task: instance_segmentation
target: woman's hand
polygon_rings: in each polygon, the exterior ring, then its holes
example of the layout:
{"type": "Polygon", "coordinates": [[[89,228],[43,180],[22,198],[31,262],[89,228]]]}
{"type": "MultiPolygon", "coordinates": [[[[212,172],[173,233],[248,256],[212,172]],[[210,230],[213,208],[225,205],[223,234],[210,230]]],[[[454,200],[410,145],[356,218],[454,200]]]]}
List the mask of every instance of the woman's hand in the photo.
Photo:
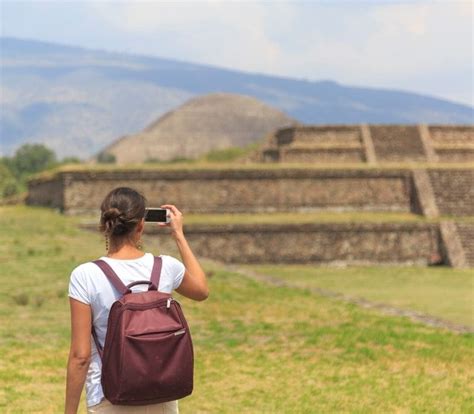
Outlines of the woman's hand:
{"type": "Polygon", "coordinates": [[[167,204],[165,205],[161,205],[161,208],[165,208],[169,209],[170,213],[170,223],[159,223],[159,226],[164,227],[170,227],[172,236],[176,238],[178,236],[184,235],[183,228],[183,214],[173,205],[167,204]]]}

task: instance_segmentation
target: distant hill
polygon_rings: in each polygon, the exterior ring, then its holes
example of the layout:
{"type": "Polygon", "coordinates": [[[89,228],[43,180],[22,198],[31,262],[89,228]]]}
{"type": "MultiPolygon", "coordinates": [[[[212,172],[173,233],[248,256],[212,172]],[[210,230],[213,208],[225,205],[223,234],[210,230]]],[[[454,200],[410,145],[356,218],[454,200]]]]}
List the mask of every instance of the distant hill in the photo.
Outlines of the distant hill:
{"type": "Polygon", "coordinates": [[[473,122],[474,108],[440,99],[406,92],[378,89],[349,87],[330,81],[313,82],[302,80],[248,73],[164,59],[100,51],[13,38],[0,38],[0,86],[1,94],[0,131],[1,141],[0,154],[9,155],[24,142],[42,142],[54,149],[60,156],[72,156],[89,157],[108,145],[118,137],[140,131],[144,126],[193,97],[210,93],[223,92],[251,96],[286,113],[300,122],[314,124],[360,123],[401,123],[464,124],[473,122]]]}
{"type": "Polygon", "coordinates": [[[126,136],[108,146],[104,151],[115,156],[117,163],[137,163],[149,160],[170,160],[180,158],[196,158],[212,150],[234,147],[242,147],[262,139],[266,135],[278,128],[297,123],[281,112],[251,97],[232,94],[216,93],[192,99],[176,109],[165,114],[146,128],[143,132],[126,136]]]}

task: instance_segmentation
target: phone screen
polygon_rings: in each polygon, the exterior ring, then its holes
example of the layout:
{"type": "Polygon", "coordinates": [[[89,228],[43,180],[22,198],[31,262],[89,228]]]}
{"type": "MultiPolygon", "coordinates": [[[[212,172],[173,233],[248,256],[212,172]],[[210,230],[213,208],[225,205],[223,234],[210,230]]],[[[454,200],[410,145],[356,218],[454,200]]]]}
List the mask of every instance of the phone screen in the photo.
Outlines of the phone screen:
{"type": "Polygon", "coordinates": [[[167,221],[167,209],[159,208],[149,208],[151,209],[146,209],[145,217],[145,221],[148,222],[159,222],[166,223],[167,221]]]}

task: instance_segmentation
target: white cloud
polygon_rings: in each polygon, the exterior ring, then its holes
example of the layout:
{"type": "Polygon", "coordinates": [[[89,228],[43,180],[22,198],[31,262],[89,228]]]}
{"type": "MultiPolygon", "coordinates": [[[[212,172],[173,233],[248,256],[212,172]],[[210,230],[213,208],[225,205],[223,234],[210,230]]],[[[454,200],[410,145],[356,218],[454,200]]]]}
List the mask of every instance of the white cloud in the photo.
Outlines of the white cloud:
{"type": "Polygon", "coordinates": [[[117,30],[122,30],[132,35],[148,39],[148,43],[141,46],[142,54],[152,49],[156,54],[217,65],[250,70],[260,70],[270,66],[277,67],[284,54],[277,42],[273,41],[265,31],[265,24],[268,17],[268,6],[260,3],[184,2],[133,2],[113,4],[113,11],[110,3],[95,3],[91,6],[106,22],[117,30]]]}
{"type": "Polygon", "coordinates": [[[8,34],[140,54],[152,55],[243,70],[310,79],[331,79],[348,84],[395,88],[428,93],[472,103],[472,56],[472,33],[473,5],[472,1],[314,1],[166,1],[122,1],[98,1],[66,2],[45,1],[25,4],[5,2],[10,17],[4,21],[8,34]]]}
{"type": "MultiPolygon", "coordinates": [[[[339,8],[327,7],[316,16],[314,26],[302,25],[305,29],[310,28],[305,34],[307,41],[304,48],[286,48],[284,52],[285,60],[279,68],[288,73],[298,73],[310,78],[331,78],[344,83],[404,89],[443,96],[473,104],[473,77],[467,75],[473,71],[472,30],[472,3],[459,2],[441,3],[424,3],[383,4],[359,6],[341,13],[339,8]],[[324,26],[324,19],[332,21],[332,27],[324,26]]],[[[294,38],[302,38],[302,33],[293,32],[294,38]]]]}

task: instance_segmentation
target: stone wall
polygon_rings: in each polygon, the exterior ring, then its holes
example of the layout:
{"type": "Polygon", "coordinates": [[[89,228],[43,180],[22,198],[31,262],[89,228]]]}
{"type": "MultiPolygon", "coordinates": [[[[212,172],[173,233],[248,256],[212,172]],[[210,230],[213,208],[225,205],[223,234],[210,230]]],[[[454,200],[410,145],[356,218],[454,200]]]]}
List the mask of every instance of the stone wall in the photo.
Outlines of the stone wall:
{"type": "Polygon", "coordinates": [[[445,144],[474,145],[474,128],[471,126],[454,126],[448,125],[444,126],[440,125],[433,125],[429,127],[429,131],[434,145],[445,144]]]}
{"type": "Polygon", "coordinates": [[[37,205],[56,208],[63,210],[65,206],[64,199],[65,188],[64,183],[64,176],[60,173],[49,179],[33,180],[28,183],[28,195],[25,202],[30,205],[37,205]]]}
{"type": "Polygon", "coordinates": [[[274,138],[269,141],[272,144],[262,152],[262,161],[273,161],[296,163],[308,163],[349,162],[356,163],[365,161],[365,154],[362,139],[360,126],[331,125],[329,126],[301,126],[281,129],[275,133],[274,138]]]}
{"type": "MultiPolygon", "coordinates": [[[[69,214],[97,212],[106,193],[118,186],[131,186],[145,194],[151,206],[158,206],[166,202],[178,205],[184,212],[203,213],[246,213],[272,211],[286,211],[303,212],[315,210],[388,211],[416,212],[433,217],[439,215],[474,216],[474,169],[442,168],[424,170],[390,169],[347,169],[243,168],[220,170],[142,170],[64,171],[45,179],[32,180],[29,184],[28,203],[59,208],[69,214]]],[[[186,226],[186,231],[199,255],[229,262],[259,263],[263,262],[302,263],[342,262],[349,263],[413,263],[424,264],[442,259],[456,266],[463,260],[455,260],[458,256],[472,266],[474,259],[472,251],[474,224],[453,223],[444,230],[435,223],[408,223],[344,223],[205,225],[186,226]],[[449,241],[449,234],[459,234],[457,244],[449,241]]],[[[158,236],[151,231],[150,235],[155,241],[158,236]]],[[[158,239],[165,244],[170,241],[158,239]]]]}
{"type": "Polygon", "coordinates": [[[438,209],[441,215],[466,216],[474,216],[474,169],[430,169],[429,174],[438,209]]]}
{"type": "Polygon", "coordinates": [[[439,162],[459,162],[457,163],[474,162],[474,148],[447,147],[443,147],[437,146],[435,149],[439,162]]]}
{"type": "Polygon", "coordinates": [[[303,144],[312,144],[316,143],[342,145],[361,145],[361,139],[360,128],[357,126],[335,125],[329,126],[316,126],[294,127],[293,130],[293,134],[290,141],[285,133],[285,140],[278,139],[278,145],[287,144],[291,142],[303,144]]]}
{"type": "Polygon", "coordinates": [[[474,161],[474,128],[471,126],[430,126],[429,130],[433,145],[433,147],[438,157],[439,161],[444,162],[470,162],[474,161]]]}
{"type": "MultiPolygon", "coordinates": [[[[210,258],[228,263],[315,263],[380,264],[416,264],[423,265],[430,264],[432,260],[442,256],[438,224],[402,223],[366,223],[320,224],[246,225],[188,225],[185,230],[190,244],[198,256],[210,258]]],[[[171,238],[152,227],[147,227],[148,245],[155,247],[161,253],[173,252],[174,247],[171,238]]]]}
{"type": "Polygon", "coordinates": [[[295,147],[289,146],[285,148],[282,148],[279,154],[279,161],[283,162],[298,163],[327,163],[331,162],[336,163],[347,162],[358,163],[366,161],[361,146],[352,148],[328,147],[295,147]]]}
{"type": "MultiPolygon", "coordinates": [[[[148,200],[150,206],[158,206],[166,202],[182,207],[184,211],[208,213],[241,212],[335,210],[399,211],[408,212],[412,210],[414,192],[411,172],[407,170],[384,170],[370,169],[340,170],[292,169],[254,169],[186,171],[154,170],[59,172],[54,180],[65,182],[64,187],[55,187],[56,194],[49,196],[62,201],[61,206],[65,212],[73,214],[97,210],[106,193],[118,186],[130,186],[144,193],[148,200]]],[[[29,204],[41,204],[44,198],[41,194],[51,186],[47,181],[36,180],[29,183],[29,204]]]]}
{"type": "Polygon", "coordinates": [[[426,161],[426,157],[421,139],[420,138],[418,126],[382,125],[371,125],[369,127],[375,151],[377,161],[382,162],[420,161],[426,161]]]}

